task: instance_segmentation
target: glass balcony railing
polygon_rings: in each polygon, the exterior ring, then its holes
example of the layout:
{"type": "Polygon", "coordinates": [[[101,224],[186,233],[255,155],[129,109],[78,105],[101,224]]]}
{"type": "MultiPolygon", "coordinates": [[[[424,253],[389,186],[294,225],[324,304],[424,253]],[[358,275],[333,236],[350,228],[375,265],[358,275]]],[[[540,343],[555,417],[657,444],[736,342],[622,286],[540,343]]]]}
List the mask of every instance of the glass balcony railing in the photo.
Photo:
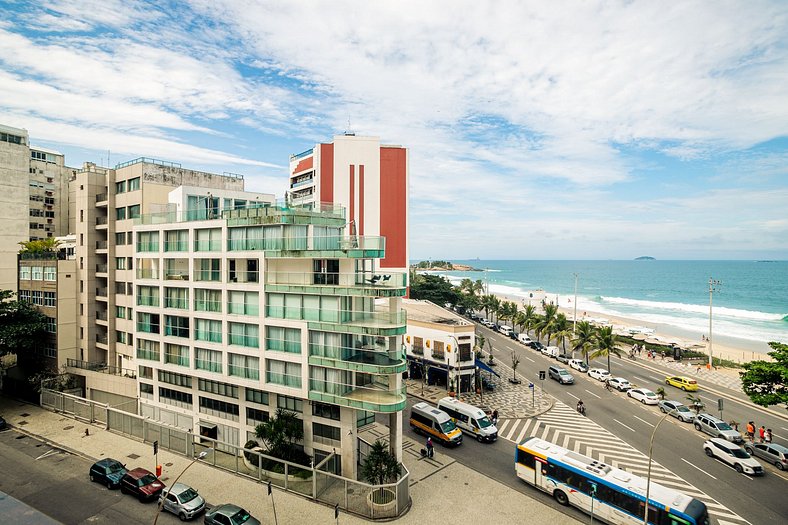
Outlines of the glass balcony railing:
{"type": "Polygon", "coordinates": [[[233,283],[255,283],[259,282],[259,272],[253,271],[232,271],[228,273],[228,282],[233,283]]]}
{"type": "Polygon", "coordinates": [[[189,275],[188,270],[171,269],[169,270],[165,270],[164,275],[164,279],[166,280],[189,281],[189,275]]]}
{"type": "Polygon", "coordinates": [[[97,203],[102,202],[106,202],[108,199],[108,194],[106,193],[102,193],[100,194],[96,194],[96,201],[97,203]]]}
{"type": "Polygon", "coordinates": [[[137,306],[144,306],[159,307],[160,303],[159,296],[143,295],[137,294],[137,306]]]}
{"type": "Polygon", "coordinates": [[[108,218],[105,216],[97,216],[95,221],[97,226],[106,225],[107,225],[108,222],[108,218]]]}
{"type": "Polygon", "coordinates": [[[136,251],[141,253],[148,252],[148,253],[153,252],[159,252],[159,245],[158,241],[138,241],[136,247],[136,251]]]}
{"type": "Polygon", "coordinates": [[[188,251],[188,241],[185,240],[181,241],[164,241],[164,252],[183,252],[188,251]]]}
{"type": "Polygon", "coordinates": [[[401,351],[389,351],[384,348],[376,347],[348,348],[325,347],[320,345],[310,344],[309,364],[354,371],[381,375],[403,373],[407,367],[406,360],[401,351]]]}
{"type": "Polygon", "coordinates": [[[221,282],[221,272],[217,270],[195,270],[194,275],[195,276],[194,280],[202,282],[221,282]]]}
{"type": "Polygon", "coordinates": [[[282,201],[272,203],[267,202],[245,208],[230,210],[221,210],[217,208],[202,208],[190,210],[144,214],[134,220],[136,225],[151,225],[225,219],[231,225],[274,224],[333,224],[339,226],[345,224],[345,208],[341,205],[326,203],[315,203],[307,208],[282,201]]]}
{"type": "Polygon", "coordinates": [[[96,334],[95,338],[96,342],[105,345],[109,344],[108,343],[108,338],[106,334],[96,334]]]}
{"type": "Polygon", "coordinates": [[[139,279],[159,279],[159,273],[157,269],[152,269],[138,268],[136,271],[136,277],[139,279]]]}
{"type": "Polygon", "coordinates": [[[371,385],[359,386],[329,382],[310,378],[308,395],[310,400],[326,402],[369,411],[389,413],[404,410],[406,403],[406,386],[404,385],[398,389],[388,389],[371,385]]]}
{"type": "Polygon", "coordinates": [[[96,267],[96,273],[107,273],[108,269],[108,265],[106,264],[97,264],[96,267]]]}
{"type": "Polygon", "coordinates": [[[265,284],[270,287],[326,287],[332,290],[339,288],[356,290],[369,293],[363,295],[375,295],[375,291],[390,289],[405,289],[407,284],[407,274],[403,272],[391,272],[382,271],[378,272],[356,273],[351,272],[345,273],[297,272],[265,272],[265,284]]]}
{"type": "Polygon", "coordinates": [[[268,317],[281,319],[304,320],[317,323],[343,326],[348,328],[355,327],[362,330],[368,329],[377,334],[376,330],[391,330],[394,332],[380,335],[393,335],[404,333],[407,320],[407,312],[403,309],[396,311],[378,311],[374,312],[362,311],[341,311],[325,309],[316,309],[266,305],[266,313],[268,317]]]}
{"type": "Polygon", "coordinates": [[[283,373],[278,373],[270,371],[266,371],[266,383],[275,384],[293,388],[302,388],[302,377],[299,375],[291,375],[283,373]]]}
{"type": "Polygon", "coordinates": [[[201,251],[221,251],[222,244],[220,239],[215,240],[194,240],[194,251],[200,252],[201,251]]]}
{"type": "Polygon", "coordinates": [[[228,251],[340,251],[344,252],[361,251],[370,251],[381,252],[385,251],[385,238],[378,236],[363,236],[354,235],[350,236],[334,236],[275,238],[262,238],[228,239],[227,244],[228,251]]]}
{"type": "Polygon", "coordinates": [[[250,316],[259,316],[259,306],[256,304],[243,303],[239,303],[229,302],[228,307],[227,313],[230,314],[250,316]]]}
{"type": "Polygon", "coordinates": [[[96,241],[95,245],[97,250],[106,250],[108,246],[108,241],[104,240],[98,240],[100,241],[96,241]]]}
{"type": "Polygon", "coordinates": [[[130,378],[136,378],[137,374],[135,370],[122,368],[117,367],[98,362],[90,362],[68,358],[67,361],[66,366],[72,368],[122,376],[130,378]]]}

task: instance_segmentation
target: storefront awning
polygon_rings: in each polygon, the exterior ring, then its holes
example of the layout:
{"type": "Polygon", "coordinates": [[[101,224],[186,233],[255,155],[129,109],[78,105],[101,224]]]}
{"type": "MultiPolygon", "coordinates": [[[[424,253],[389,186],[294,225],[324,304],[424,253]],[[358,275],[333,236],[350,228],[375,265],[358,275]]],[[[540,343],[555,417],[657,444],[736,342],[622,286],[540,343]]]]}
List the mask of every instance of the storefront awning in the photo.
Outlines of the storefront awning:
{"type": "Polygon", "coordinates": [[[475,365],[479,368],[485,371],[487,371],[491,373],[500,378],[501,376],[490,367],[481,360],[477,358],[475,361],[475,365]]]}

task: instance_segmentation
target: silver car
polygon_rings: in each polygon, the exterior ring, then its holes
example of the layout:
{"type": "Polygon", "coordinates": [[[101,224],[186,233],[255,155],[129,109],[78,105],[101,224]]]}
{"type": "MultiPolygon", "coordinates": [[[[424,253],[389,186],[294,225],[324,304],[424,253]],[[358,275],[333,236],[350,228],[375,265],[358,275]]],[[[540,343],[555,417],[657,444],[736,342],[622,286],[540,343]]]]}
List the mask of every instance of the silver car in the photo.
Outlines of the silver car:
{"type": "Polygon", "coordinates": [[[198,494],[196,490],[182,483],[176,483],[171,487],[164,490],[159,498],[159,504],[162,505],[162,509],[176,515],[183,521],[192,519],[205,509],[205,500],[198,494]]]}
{"type": "Polygon", "coordinates": [[[732,428],[729,424],[709,414],[703,413],[695,417],[694,424],[696,430],[702,431],[714,437],[722,438],[734,443],[742,443],[743,439],[740,433],[732,428]]]}
{"type": "Polygon", "coordinates": [[[766,443],[753,443],[745,445],[745,450],[750,454],[761,458],[776,466],[780,470],[784,470],[788,469],[788,448],[778,444],[766,443]]]}
{"type": "Polygon", "coordinates": [[[666,413],[670,412],[670,415],[678,419],[683,422],[692,422],[695,418],[695,414],[685,405],[677,401],[667,400],[661,400],[658,405],[661,412],[666,413]]]}
{"type": "Polygon", "coordinates": [[[205,515],[204,520],[205,525],[261,525],[260,521],[255,518],[246,510],[234,504],[222,504],[211,508],[205,515]]]}

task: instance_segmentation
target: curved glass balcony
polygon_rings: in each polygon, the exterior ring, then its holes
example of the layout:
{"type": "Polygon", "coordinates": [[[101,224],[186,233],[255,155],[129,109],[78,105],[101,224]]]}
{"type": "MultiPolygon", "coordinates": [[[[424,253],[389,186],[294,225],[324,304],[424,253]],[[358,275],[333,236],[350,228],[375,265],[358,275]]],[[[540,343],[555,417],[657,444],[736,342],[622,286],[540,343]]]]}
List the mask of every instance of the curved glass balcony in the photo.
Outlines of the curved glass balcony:
{"type": "Polygon", "coordinates": [[[265,277],[266,291],[277,292],[307,293],[329,295],[384,297],[402,296],[406,293],[407,279],[407,274],[403,272],[393,272],[381,271],[377,273],[357,273],[353,272],[339,273],[330,272],[326,273],[318,272],[266,272],[265,277]]]}
{"type": "Polygon", "coordinates": [[[406,333],[407,313],[403,308],[397,311],[342,311],[326,309],[320,309],[266,305],[266,316],[271,318],[301,320],[309,321],[307,329],[331,332],[353,333],[385,336],[400,335],[406,333]]]}
{"type": "Polygon", "coordinates": [[[360,386],[310,379],[308,396],[310,400],[324,402],[369,411],[387,413],[402,411],[406,405],[406,385],[393,389],[377,388],[371,385],[360,386]]]}
{"type": "Polygon", "coordinates": [[[388,351],[379,347],[350,348],[346,347],[327,347],[316,344],[309,344],[309,364],[354,371],[382,375],[388,375],[402,373],[407,370],[407,362],[401,351],[388,351]]]}

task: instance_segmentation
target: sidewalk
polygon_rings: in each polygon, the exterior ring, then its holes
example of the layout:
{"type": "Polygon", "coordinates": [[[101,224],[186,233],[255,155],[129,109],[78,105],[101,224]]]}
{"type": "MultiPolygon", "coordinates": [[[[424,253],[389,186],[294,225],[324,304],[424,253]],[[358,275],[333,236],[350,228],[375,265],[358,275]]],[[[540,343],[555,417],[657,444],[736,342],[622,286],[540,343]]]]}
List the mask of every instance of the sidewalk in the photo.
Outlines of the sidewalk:
{"type": "Polygon", "coordinates": [[[742,384],[738,373],[742,369],[721,368],[709,370],[702,363],[700,372],[697,371],[698,363],[682,362],[677,362],[671,359],[649,359],[644,356],[637,360],[652,365],[665,367],[668,371],[672,370],[671,374],[687,376],[696,379],[700,382],[706,382],[714,384],[734,390],[738,392],[742,392],[742,384]]]}
{"type": "MultiPolygon", "coordinates": [[[[422,525],[448,515],[454,523],[511,523],[523,521],[523,516],[528,516],[530,522],[561,524],[576,524],[576,520],[538,502],[527,495],[533,489],[528,486],[523,494],[456,462],[438,450],[435,458],[427,460],[420,457],[420,445],[406,437],[403,442],[403,462],[410,472],[412,507],[397,523],[422,525]]],[[[130,466],[142,466],[153,471],[154,463],[151,445],[115,434],[95,425],[90,425],[34,405],[0,397],[0,412],[13,428],[40,438],[53,445],[92,460],[103,457],[114,457],[130,466]]],[[[264,523],[273,523],[273,506],[264,486],[198,461],[183,474],[181,481],[196,487],[210,504],[231,502],[241,505],[264,523]]],[[[334,509],[276,488],[273,494],[279,524],[316,523],[334,524],[334,509]]],[[[158,460],[163,467],[162,480],[170,484],[190,463],[189,459],[161,450],[158,460]]],[[[362,430],[368,440],[387,435],[387,430],[376,425],[362,430]]],[[[362,524],[371,522],[355,516],[342,514],[339,521],[343,524],[362,524]]],[[[141,506],[139,512],[155,515],[155,506],[141,506]]],[[[503,472],[507,476],[514,476],[513,472],[503,472]]]]}

